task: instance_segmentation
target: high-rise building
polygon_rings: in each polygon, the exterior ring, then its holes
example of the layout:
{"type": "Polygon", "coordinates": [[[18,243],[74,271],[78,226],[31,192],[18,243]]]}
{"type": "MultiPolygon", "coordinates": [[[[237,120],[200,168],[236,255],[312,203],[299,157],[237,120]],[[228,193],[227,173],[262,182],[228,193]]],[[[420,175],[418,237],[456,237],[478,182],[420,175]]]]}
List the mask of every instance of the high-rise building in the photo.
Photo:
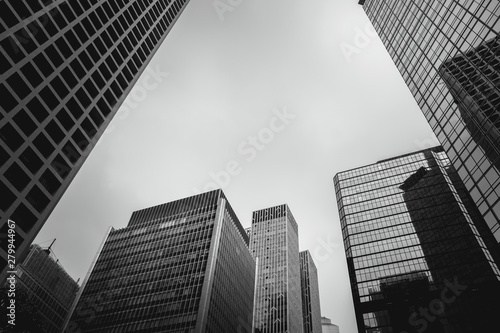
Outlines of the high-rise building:
{"type": "Polygon", "coordinates": [[[456,56],[442,63],[440,67],[440,75],[443,81],[447,86],[459,108],[460,114],[471,136],[479,145],[496,168],[500,171],[500,156],[498,147],[500,146],[500,37],[497,36],[464,53],[456,56]]]}
{"type": "Polygon", "coordinates": [[[331,319],[325,317],[321,317],[322,331],[322,333],[339,333],[339,327],[336,325],[331,323],[331,319]]]}
{"type": "MultiPolygon", "coordinates": [[[[24,260],[16,268],[16,289],[22,289],[29,299],[34,305],[41,319],[40,324],[46,333],[60,333],[67,315],[79,289],[78,284],[66,272],[52,254],[49,249],[42,249],[39,245],[33,244],[24,260]]],[[[18,307],[24,306],[18,302],[18,307]]]]}
{"type": "Polygon", "coordinates": [[[248,237],[222,191],[217,190],[133,212],[127,227],[109,232],[95,262],[84,282],[83,289],[70,320],[65,327],[67,332],[251,332],[251,323],[248,318],[252,318],[255,281],[255,262],[248,249],[248,237]]]}
{"type": "Polygon", "coordinates": [[[339,173],[335,177],[334,182],[348,266],[358,328],[359,332],[439,332],[451,333],[485,331],[497,325],[495,313],[500,313],[500,282],[499,257],[496,248],[496,241],[453,166],[441,146],[380,161],[374,164],[339,173]]]}
{"type": "Polygon", "coordinates": [[[500,135],[500,51],[499,42],[500,20],[500,2],[489,0],[466,1],[456,0],[441,1],[429,0],[407,1],[385,0],[361,0],[361,4],[430,125],[496,238],[500,242],[500,135]]]}
{"type": "Polygon", "coordinates": [[[285,204],[253,212],[251,229],[250,246],[250,252],[258,262],[258,270],[255,295],[254,322],[255,332],[266,333],[287,333],[302,332],[303,328],[301,296],[301,281],[299,253],[298,226],[288,206],[285,204]]]}
{"type": "Polygon", "coordinates": [[[307,250],[299,252],[300,262],[301,286],[302,302],[303,324],[303,333],[322,333],[321,315],[319,289],[317,269],[310,252],[307,250]]]}
{"type": "MultiPolygon", "coordinates": [[[[2,194],[0,228],[0,233],[7,234],[7,218],[16,222],[16,253],[19,257],[28,248],[133,86],[187,4],[188,0],[10,0],[5,0],[0,2],[0,188],[2,194]]],[[[5,273],[7,260],[6,247],[0,247],[0,279],[5,273]]]]}

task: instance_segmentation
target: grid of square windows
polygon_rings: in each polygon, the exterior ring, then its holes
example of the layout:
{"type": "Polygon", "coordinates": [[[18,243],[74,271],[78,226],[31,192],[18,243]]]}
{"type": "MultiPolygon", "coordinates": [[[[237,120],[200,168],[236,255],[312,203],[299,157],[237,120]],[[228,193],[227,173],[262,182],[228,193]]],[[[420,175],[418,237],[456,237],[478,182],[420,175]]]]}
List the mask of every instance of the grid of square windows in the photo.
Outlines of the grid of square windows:
{"type": "MultiPolygon", "coordinates": [[[[412,304],[418,309],[422,299],[432,300],[444,287],[445,280],[457,278],[461,281],[476,285],[482,291],[483,303],[487,303],[485,294],[491,292],[490,286],[500,281],[499,258],[495,252],[497,245],[483,218],[471,200],[447,157],[440,147],[430,149],[382,161],[372,165],[340,173],[334,179],[340,215],[353,296],[360,330],[367,325],[374,329],[400,331],[410,329],[399,322],[397,318],[407,320],[413,311],[396,313],[388,303],[403,310],[412,304]],[[404,296],[407,303],[401,303],[396,290],[407,290],[404,296]],[[393,281],[390,287],[385,283],[389,280],[393,281]],[[371,312],[379,315],[367,317],[371,312]],[[480,287],[483,282],[489,287],[480,287]]],[[[462,304],[457,304],[450,310],[457,314],[467,312],[467,299],[462,304]]],[[[451,327],[458,322],[444,314],[442,321],[451,327]]],[[[467,332],[467,328],[454,328],[452,332],[467,332]]],[[[463,327],[469,327],[470,323],[464,323],[463,327]]]]}
{"type": "Polygon", "coordinates": [[[6,158],[0,167],[0,186],[7,189],[8,199],[1,204],[5,216],[16,216],[23,220],[18,223],[22,237],[28,237],[37,224],[43,223],[112,117],[139,75],[187,3],[187,0],[136,0],[132,1],[118,0],[101,1],[87,0],[63,1],[49,1],[7,0],[0,3],[2,14],[0,21],[0,73],[2,80],[0,87],[0,110],[1,114],[0,127],[2,152],[6,158]]]}
{"type": "Polygon", "coordinates": [[[500,96],[500,91],[496,83],[500,69],[500,61],[495,43],[499,38],[500,24],[500,4],[496,0],[464,1],[448,1],[444,2],[430,1],[407,2],[387,0],[367,0],[363,7],[439,140],[449,155],[469,191],[475,194],[474,199],[484,217],[488,219],[491,229],[500,242],[500,184],[494,180],[500,179],[500,151],[498,141],[498,131],[499,111],[484,111],[485,118],[489,118],[492,126],[483,123],[478,126],[473,125],[478,119],[471,117],[465,117],[454,100],[453,89],[448,89],[446,79],[439,67],[453,59],[465,60],[464,71],[466,67],[475,68],[473,76],[482,71],[481,66],[477,67],[475,56],[467,57],[468,52],[484,55],[490,69],[483,73],[491,82],[490,89],[471,76],[467,81],[466,86],[469,92],[480,91],[485,92],[484,98],[475,98],[480,110],[485,109],[487,103],[497,104],[496,94],[500,96]],[[478,151],[483,158],[472,160],[469,156],[474,151],[478,151]],[[489,55],[484,52],[488,47],[491,51],[489,55]],[[489,141],[493,142],[489,145],[484,143],[489,141]]]}

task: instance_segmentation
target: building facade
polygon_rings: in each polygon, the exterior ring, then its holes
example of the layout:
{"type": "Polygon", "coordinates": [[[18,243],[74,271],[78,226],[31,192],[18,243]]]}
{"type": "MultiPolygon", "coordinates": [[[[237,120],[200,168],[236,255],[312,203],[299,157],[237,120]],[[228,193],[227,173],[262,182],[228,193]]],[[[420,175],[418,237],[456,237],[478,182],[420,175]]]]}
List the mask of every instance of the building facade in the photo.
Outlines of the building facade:
{"type": "Polygon", "coordinates": [[[479,332],[495,326],[495,313],[499,313],[500,281],[499,259],[495,238],[441,146],[429,149],[381,161],[377,163],[336,174],[334,181],[355,309],[357,323],[359,332],[397,333],[402,332],[479,332]]]}
{"type": "Polygon", "coordinates": [[[426,118],[496,238],[500,242],[500,140],[499,136],[500,120],[500,50],[499,46],[500,16],[500,3],[495,0],[462,1],[458,0],[440,1],[428,0],[408,1],[386,0],[361,0],[361,4],[426,118]]]}
{"type": "MultiPolygon", "coordinates": [[[[6,0],[0,2],[0,170],[1,213],[0,233],[6,234],[8,218],[16,222],[16,248],[18,256],[27,249],[111,120],[186,5],[188,0],[71,0],[6,0]]],[[[0,279],[5,275],[7,254],[3,245],[0,249],[0,279]]]]}
{"type": "Polygon", "coordinates": [[[286,204],[260,210],[253,211],[250,242],[250,251],[252,255],[258,262],[258,270],[255,295],[254,322],[255,332],[264,333],[287,333],[302,332],[303,328],[301,293],[301,280],[298,235],[298,226],[288,206],[286,204]]]}
{"type": "Polygon", "coordinates": [[[330,319],[325,317],[321,317],[322,331],[322,333],[340,333],[338,325],[332,324],[330,319]]]}
{"type": "Polygon", "coordinates": [[[221,190],[217,190],[134,212],[126,228],[110,231],[94,265],[84,283],[82,291],[65,332],[214,332],[251,332],[251,323],[246,322],[252,317],[255,280],[255,262],[248,249],[248,237],[221,190]]]}
{"type": "Polygon", "coordinates": [[[73,280],[50,253],[50,250],[43,249],[38,245],[32,244],[26,257],[16,268],[16,289],[22,289],[35,306],[37,311],[40,316],[42,325],[47,333],[60,333],[67,315],[79,289],[78,283],[73,280]]]}
{"type": "Polygon", "coordinates": [[[319,289],[318,278],[318,272],[310,252],[308,250],[299,252],[301,281],[302,306],[303,320],[303,333],[322,333],[321,315],[319,289]]]}

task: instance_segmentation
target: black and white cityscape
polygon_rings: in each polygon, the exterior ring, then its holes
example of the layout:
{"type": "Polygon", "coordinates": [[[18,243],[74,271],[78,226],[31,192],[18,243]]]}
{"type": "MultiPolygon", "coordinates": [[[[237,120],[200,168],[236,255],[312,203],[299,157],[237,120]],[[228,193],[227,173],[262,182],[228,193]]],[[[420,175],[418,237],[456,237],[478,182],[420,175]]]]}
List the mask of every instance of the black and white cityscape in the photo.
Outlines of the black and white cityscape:
{"type": "Polygon", "coordinates": [[[500,2],[496,0],[312,0],[0,0],[0,305],[2,309],[0,332],[47,333],[111,333],[134,332],[205,333],[471,333],[496,331],[500,294],[500,2]]]}

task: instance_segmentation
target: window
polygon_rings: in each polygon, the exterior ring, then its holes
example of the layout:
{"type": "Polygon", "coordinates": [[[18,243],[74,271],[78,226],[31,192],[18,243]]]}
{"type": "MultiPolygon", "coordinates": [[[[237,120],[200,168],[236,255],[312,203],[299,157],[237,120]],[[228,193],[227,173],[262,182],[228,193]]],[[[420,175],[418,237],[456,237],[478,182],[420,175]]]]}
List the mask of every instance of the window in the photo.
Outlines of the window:
{"type": "Polygon", "coordinates": [[[65,58],[69,58],[73,53],[71,49],[69,48],[68,44],[65,40],[63,36],[62,36],[58,38],[55,43],[57,47],[61,53],[65,58]]]}
{"type": "Polygon", "coordinates": [[[5,174],[5,178],[20,192],[29,184],[30,180],[30,178],[16,162],[15,162],[6,170],[5,174]]]}
{"type": "Polygon", "coordinates": [[[81,156],[81,155],[77,150],[75,146],[69,141],[67,141],[62,150],[64,154],[72,164],[74,164],[78,161],[81,156]]]}
{"type": "Polygon", "coordinates": [[[76,129],[72,137],[73,140],[83,153],[84,150],[85,152],[85,150],[89,144],[89,142],[83,134],[79,129],[76,129]]]}
{"type": "Polygon", "coordinates": [[[62,70],[61,74],[64,80],[70,89],[71,89],[76,86],[78,82],[77,80],[69,68],[68,69],[67,67],[62,70]]]}
{"type": "Polygon", "coordinates": [[[12,35],[18,40],[18,45],[22,45],[22,46],[26,52],[28,54],[34,51],[37,47],[37,46],[26,29],[22,28],[16,32],[12,35]]]}
{"type": "Polygon", "coordinates": [[[54,169],[61,177],[63,179],[65,179],[68,175],[70,173],[71,169],[67,163],[64,159],[60,154],[58,154],[51,163],[51,165],[54,169]]]}
{"type": "Polygon", "coordinates": [[[52,172],[48,169],[42,174],[40,178],[40,182],[44,187],[50,194],[54,195],[60,187],[61,183],[52,172]]]}
{"type": "Polygon", "coordinates": [[[74,98],[75,97],[71,97],[67,103],[67,106],[70,111],[76,120],[78,121],[81,116],[83,115],[83,111],[82,108],[74,98]]]}
{"type": "Polygon", "coordinates": [[[27,232],[34,226],[37,220],[36,216],[31,212],[31,210],[22,203],[21,203],[14,212],[12,216],[12,218],[21,229],[27,232]]]}
{"type": "Polygon", "coordinates": [[[7,123],[1,128],[0,133],[0,137],[7,145],[12,151],[16,151],[22,144],[24,140],[23,139],[18,133],[16,129],[9,123],[7,123]]]}
{"type": "Polygon", "coordinates": [[[59,101],[54,94],[50,89],[49,86],[47,86],[41,90],[40,93],[39,93],[45,103],[46,103],[50,110],[52,110],[56,108],[59,103],[59,101]]]}
{"type": "Polygon", "coordinates": [[[0,200],[0,209],[4,211],[4,212],[8,210],[11,205],[13,204],[16,199],[16,197],[12,191],[2,182],[0,182],[0,191],[2,194],[2,200],[0,200]]]}
{"type": "Polygon", "coordinates": [[[47,53],[47,58],[54,64],[55,68],[59,67],[63,62],[63,60],[59,53],[55,48],[53,45],[49,45],[45,50],[46,55],[47,53]]]}
{"type": "Polygon", "coordinates": [[[50,142],[45,136],[43,133],[40,133],[35,139],[33,143],[34,143],[36,149],[41,152],[42,155],[46,158],[47,158],[51,155],[54,150],[54,148],[50,142]]]}
{"type": "Polygon", "coordinates": [[[56,145],[60,144],[65,137],[64,133],[59,126],[55,121],[56,120],[51,120],[47,125],[45,129],[48,134],[52,138],[56,145]]]}
{"type": "Polygon", "coordinates": [[[60,98],[61,99],[63,99],[68,95],[69,91],[68,89],[59,76],[56,76],[50,83],[50,84],[54,91],[56,91],[56,92],[60,98]]]}
{"type": "Polygon", "coordinates": [[[18,73],[13,73],[8,79],[7,77],[7,82],[19,97],[21,99],[25,98],[31,91],[31,89],[27,86],[25,82],[20,76],[18,73]]]}
{"type": "Polygon", "coordinates": [[[39,213],[43,212],[50,202],[49,198],[43,193],[37,185],[34,185],[33,187],[28,194],[27,193],[26,199],[39,213]]]}
{"type": "Polygon", "coordinates": [[[78,78],[82,79],[86,74],[86,72],[85,70],[78,60],[79,59],[74,59],[70,64],[70,66],[78,77],[78,78]]]}
{"type": "Polygon", "coordinates": [[[73,127],[75,123],[65,108],[63,108],[57,113],[56,117],[58,121],[59,121],[66,131],[68,131],[73,127]]]}
{"type": "Polygon", "coordinates": [[[25,109],[20,109],[14,117],[14,121],[15,121],[17,126],[22,130],[24,134],[28,137],[37,129],[37,125],[35,123],[27,113],[25,109]]]}
{"type": "Polygon", "coordinates": [[[44,81],[43,80],[42,78],[35,68],[31,62],[27,62],[21,69],[21,71],[23,74],[29,81],[33,88],[35,88],[44,81]]]}
{"type": "Polygon", "coordinates": [[[24,152],[20,155],[20,159],[32,174],[36,174],[40,169],[43,165],[43,162],[32,149],[33,148],[27,147],[24,152]]]}
{"type": "Polygon", "coordinates": [[[28,112],[28,113],[32,114],[37,119],[39,123],[43,122],[47,117],[49,113],[46,108],[35,95],[27,104],[28,112]]]}

